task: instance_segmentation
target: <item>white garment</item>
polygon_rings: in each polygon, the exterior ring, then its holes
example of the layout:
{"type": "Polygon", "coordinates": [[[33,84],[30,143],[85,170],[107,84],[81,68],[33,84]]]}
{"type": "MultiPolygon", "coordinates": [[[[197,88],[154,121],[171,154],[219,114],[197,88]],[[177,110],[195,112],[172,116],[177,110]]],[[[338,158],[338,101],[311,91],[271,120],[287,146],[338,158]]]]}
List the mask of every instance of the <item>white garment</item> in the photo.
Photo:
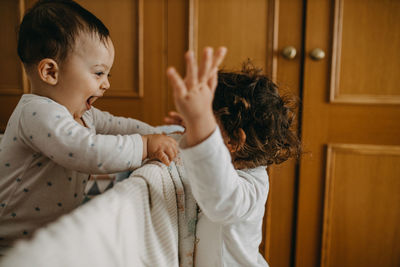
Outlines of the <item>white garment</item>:
{"type": "Polygon", "coordinates": [[[178,253],[178,230],[177,205],[174,184],[165,165],[155,162],[147,164],[133,172],[129,178],[119,183],[103,194],[96,197],[67,215],[63,216],[55,222],[42,229],[38,230],[31,241],[18,241],[14,249],[10,250],[0,263],[1,267],[23,267],[28,266],[57,267],[91,267],[158,266],[162,267],[179,266],[178,253]]]}
{"type": "Polygon", "coordinates": [[[249,267],[254,266],[268,266],[258,249],[262,239],[262,226],[265,206],[269,188],[268,177],[265,166],[258,167],[253,169],[235,170],[231,162],[231,156],[223,141],[219,128],[218,127],[211,136],[201,143],[189,148],[185,148],[185,138],[180,143],[182,156],[186,172],[195,198],[202,211],[198,216],[196,235],[199,240],[197,244],[195,255],[195,267],[203,267],[224,266],[228,267],[241,266],[249,267]]]}
{"type": "Polygon", "coordinates": [[[113,116],[108,113],[92,108],[83,115],[83,119],[88,128],[84,127],[75,121],[72,116],[65,107],[48,98],[31,94],[27,94],[22,96],[9,121],[0,145],[0,248],[9,246],[17,238],[22,238],[31,236],[34,230],[56,219],[61,215],[69,212],[82,203],[84,189],[88,178],[88,174],[103,173],[113,173],[122,171],[131,170],[141,165],[143,143],[140,135],[135,133],[146,134],[158,131],[154,128],[136,120],[113,116]]]}

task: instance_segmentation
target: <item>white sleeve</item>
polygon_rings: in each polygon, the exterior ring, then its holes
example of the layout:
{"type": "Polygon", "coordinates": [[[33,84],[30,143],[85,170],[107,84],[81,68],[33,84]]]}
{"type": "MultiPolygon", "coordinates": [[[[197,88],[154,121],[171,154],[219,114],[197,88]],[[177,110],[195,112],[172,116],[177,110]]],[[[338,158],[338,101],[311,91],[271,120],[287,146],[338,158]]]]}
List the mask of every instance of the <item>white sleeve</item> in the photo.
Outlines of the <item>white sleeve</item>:
{"type": "MultiPolygon", "coordinates": [[[[218,127],[211,136],[201,143],[192,147],[182,149],[183,161],[192,188],[193,194],[204,214],[212,221],[222,223],[231,223],[244,218],[250,213],[258,200],[258,192],[257,187],[251,179],[239,176],[232,163],[230,154],[223,141],[219,128],[218,127]]],[[[185,138],[183,138],[180,144],[183,148],[185,145],[185,138]]]]}
{"type": "Polygon", "coordinates": [[[135,119],[129,118],[124,117],[114,116],[108,112],[102,111],[96,108],[92,107],[90,111],[92,112],[93,118],[93,123],[96,129],[96,132],[103,134],[113,134],[111,135],[120,134],[135,134],[135,133],[143,135],[158,133],[161,133],[161,131],[141,121],[135,119]]]}
{"type": "Polygon", "coordinates": [[[45,155],[58,164],[66,168],[80,172],[93,174],[100,173],[112,173],[134,169],[136,167],[140,166],[142,160],[143,146],[141,136],[137,134],[131,135],[116,135],[118,136],[94,134],[74,120],[70,113],[62,106],[53,102],[48,104],[38,103],[33,103],[23,108],[19,123],[19,135],[22,141],[34,150],[45,155]]]}

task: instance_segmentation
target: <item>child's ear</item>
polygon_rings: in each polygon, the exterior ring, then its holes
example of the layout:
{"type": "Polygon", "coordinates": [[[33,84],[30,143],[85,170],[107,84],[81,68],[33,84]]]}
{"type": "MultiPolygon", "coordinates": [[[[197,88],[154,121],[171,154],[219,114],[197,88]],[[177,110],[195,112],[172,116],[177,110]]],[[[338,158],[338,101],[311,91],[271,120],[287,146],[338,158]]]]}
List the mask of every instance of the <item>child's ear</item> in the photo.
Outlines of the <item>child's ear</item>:
{"type": "Polygon", "coordinates": [[[40,79],[46,83],[47,83],[51,85],[56,85],[58,81],[59,68],[57,62],[52,59],[48,58],[46,58],[41,60],[38,64],[37,68],[40,79]]]}
{"type": "Polygon", "coordinates": [[[243,129],[241,128],[240,128],[235,132],[236,140],[229,139],[227,146],[229,150],[231,153],[239,151],[243,148],[246,141],[246,135],[243,129]]]}

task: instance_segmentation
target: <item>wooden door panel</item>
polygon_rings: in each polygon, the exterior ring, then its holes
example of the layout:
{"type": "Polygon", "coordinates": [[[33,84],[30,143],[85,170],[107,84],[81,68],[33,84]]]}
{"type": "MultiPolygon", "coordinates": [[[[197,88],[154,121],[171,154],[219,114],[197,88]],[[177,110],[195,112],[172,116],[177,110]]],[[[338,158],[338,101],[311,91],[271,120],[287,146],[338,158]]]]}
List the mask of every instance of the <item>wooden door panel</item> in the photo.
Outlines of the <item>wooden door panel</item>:
{"type": "Polygon", "coordinates": [[[266,1],[249,1],[236,0],[232,1],[203,1],[198,1],[197,8],[198,15],[196,39],[194,42],[194,49],[198,48],[198,55],[201,56],[203,47],[208,46],[217,47],[223,45],[227,46],[229,50],[223,65],[228,69],[232,69],[236,70],[241,67],[241,63],[249,58],[253,60],[255,65],[262,68],[267,72],[271,71],[267,62],[272,60],[273,55],[268,53],[268,48],[272,40],[268,35],[272,28],[270,19],[273,11],[266,1]]]}
{"type": "Polygon", "coordinates": [[[306,153],[301,159],[296,247],[296,266],[396,266],[400,264],[398,239],[387,238],[389,235],[396,236],[400,229],[398,214],[393,210],[400,210],[398,177],[400,177],[398,165],[399,158],[389,151],[397,151],[400,144],[400,105],[396,99],[400,93],[397,79],[400,69],[398,52],[394,52],[399,45],[400,27],[396,27],[400,13],[400,1],[308,0],[307,9],[304,71],[302,137],[306,153]],[[308,53],[318,47],[325,51],[326,57],[319,61],[312,60],[308,53]],[[381,49],[385,47],[394,54],[385,54],[381,49]],[[363,154],[368,149],[375,152],[363,154]],[[344,143],[344,147],[352,149],[342,150],[344,143]]]}
{"type": "Polygon", "coordinates": [[[400,218],[400,209],[396,208],[400,202],[400,180],[398,174],[400,174],[400,146],[355,145],[339,144],[329,144],[327,152],[327,163],[322,251],[321,260],[321,266],[396,266],[400,261],[400,231],[396,231],[400,218]]]}
{"type": "Polygon", "coordinates": [[[17,39],[15,30],[19,24],[21,13],[23,9],[21,11],[20,1],[10,0],[0,1],[0,8],[1,12],[0,21],[1,25],[0,30],[0,35],[2,36],[2,40],[0,43],[0,92],[0,133],[5,130],[8,119],[17,103],[21,94],[28,90],[23,74],[22,67],[17,54],[17,39]]]}
{"type": "Polygon", "coordinates": [[[20,12],[18,1],[12,0],[0,1],[0,8],[2,11],[2,21],[7,22],[2,24],[3,25],[0,29],[0,34],[4,37],[0,43],[0,49],[2,58],[0,66],[0,71],[2,74],[2,78],[0,84],[1,93],[17,94],[23,92],[22,73],[21,65],[17,56],[17,39],[15,33],[15,29],[19,23],[20,12]]]}
{"type": "Polygon", "coordinates": [[[400,92],[397,80],[400,75],[400,54],[398,50],[400,46],[400,35],[398,30],[400,26],[400,6],[397,1],[384,0],[380,1],[372,0],[365,1],[361,4],[357,1],[350,1],[338,0],[335,4],[333,54],[334,63],[332,66],[331,101],[335,102],[378,103],[400,103],[400,92]]]}

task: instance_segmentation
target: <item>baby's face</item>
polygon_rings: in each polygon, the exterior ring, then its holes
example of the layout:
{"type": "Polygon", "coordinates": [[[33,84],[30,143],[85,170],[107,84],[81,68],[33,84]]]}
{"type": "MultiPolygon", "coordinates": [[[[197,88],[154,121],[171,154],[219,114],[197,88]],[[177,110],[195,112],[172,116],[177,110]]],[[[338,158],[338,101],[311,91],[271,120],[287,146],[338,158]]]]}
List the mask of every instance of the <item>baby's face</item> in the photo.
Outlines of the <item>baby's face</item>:
{"type": "Polygon", "coordinates": [[[102,97],[105,92],[110,86],[108,76],[114,60],[114,49],[112,41],[108,38],[105,45],[96,35],[92,35],[85,33],[81,33],[76,40],[75,48],[69,54],[64,62],[60,64],[58,84],[56,91],[57,102],[65,106],[76,119],[81,117],[83,113],[90,109],[93,103],[100,97],[102,97]]]}

